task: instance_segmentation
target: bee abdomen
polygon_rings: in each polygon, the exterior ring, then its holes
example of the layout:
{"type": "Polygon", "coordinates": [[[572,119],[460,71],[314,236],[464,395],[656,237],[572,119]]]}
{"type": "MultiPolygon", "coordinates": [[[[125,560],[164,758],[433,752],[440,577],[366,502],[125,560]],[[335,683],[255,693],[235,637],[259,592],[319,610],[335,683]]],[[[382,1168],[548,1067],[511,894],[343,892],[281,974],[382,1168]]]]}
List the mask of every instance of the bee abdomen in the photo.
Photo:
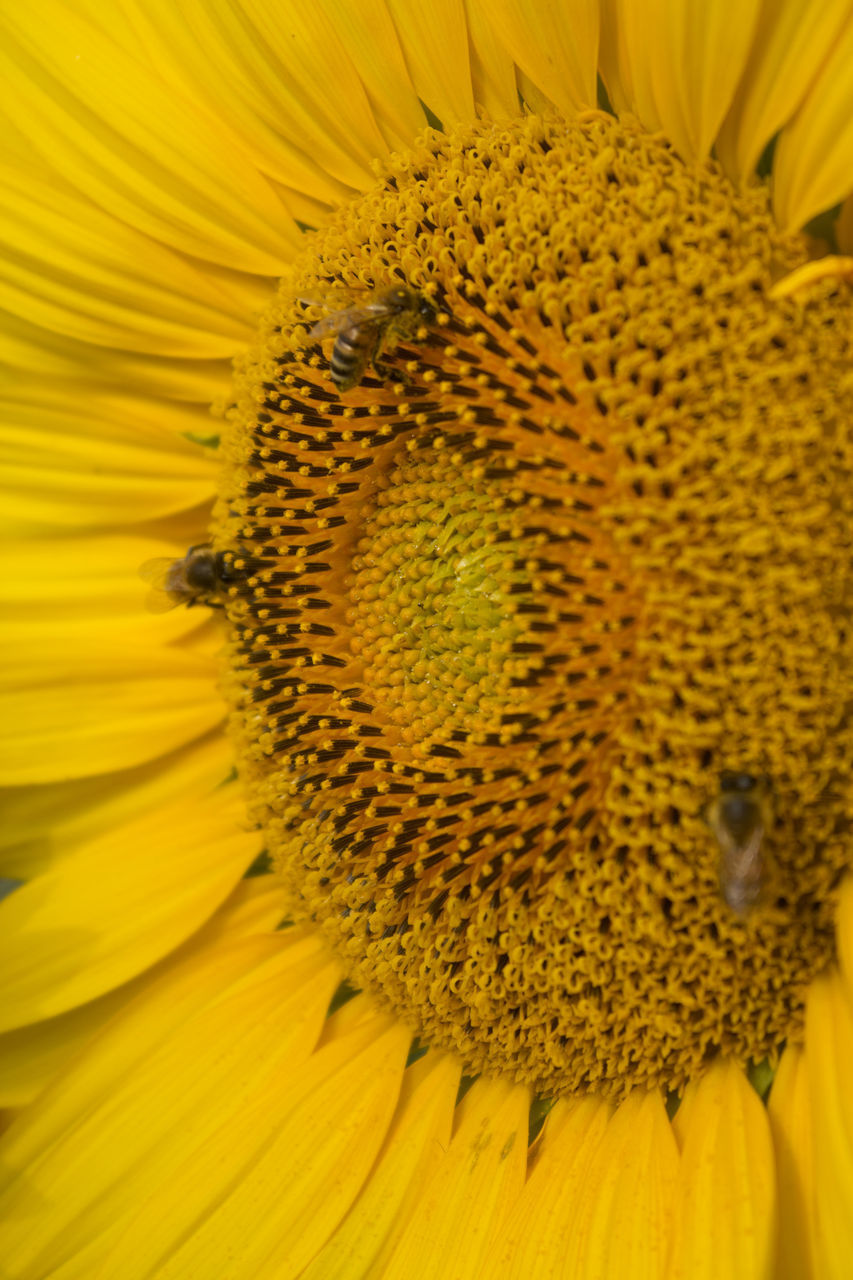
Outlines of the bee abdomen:
{"type": "Polygon", "coordinates": [[[370,354],[371,336],[357,328],[338,333],[332,353],[330,364],[331,378],[339,390],[344,391],[357,384],[360,380],[370,354]]]}

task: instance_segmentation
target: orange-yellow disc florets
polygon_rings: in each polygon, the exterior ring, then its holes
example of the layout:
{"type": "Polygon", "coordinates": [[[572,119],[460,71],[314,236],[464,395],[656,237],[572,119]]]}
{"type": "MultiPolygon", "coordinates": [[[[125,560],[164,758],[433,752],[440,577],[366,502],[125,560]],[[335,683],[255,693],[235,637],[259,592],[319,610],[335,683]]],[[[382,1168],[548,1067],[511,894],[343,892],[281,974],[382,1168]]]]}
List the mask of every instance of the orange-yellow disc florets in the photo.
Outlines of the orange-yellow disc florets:
{"type": "Polygon", "coordinates": [[[804,243],[775,229],[763,185],[735,190],[714,164],[686,167],[662,140],[597,112],[573,122],[532,118],[426,135],[412,153],[395,159],[376,188],[319,233],[270,313],[256,348],[238,370],[216,537],[245,558],[247,577],[229,607],[235,732],[256,815],[296,903],[323,928],[356,982],[368,987],[432,1044],[457,1049],[469,1070],[511,1074],[549,1092],[683,1085],[717,1051],[759,1059],[799,1030],[803,985],[833,954],[833,889],[850,856],[853,395],[850,285],[830,274],[776,297],[772,285],[806,258],[804,243]],[[720,892],[720,848],[708,817],[724,771],[762,779],[761,898],[740,916],[720,892]],[[339,394],[328,365],[340,333],[365,350],[354,387],[339,394]],[[372,310],[396,283],[427,306],[397,322],[372,310]]]}

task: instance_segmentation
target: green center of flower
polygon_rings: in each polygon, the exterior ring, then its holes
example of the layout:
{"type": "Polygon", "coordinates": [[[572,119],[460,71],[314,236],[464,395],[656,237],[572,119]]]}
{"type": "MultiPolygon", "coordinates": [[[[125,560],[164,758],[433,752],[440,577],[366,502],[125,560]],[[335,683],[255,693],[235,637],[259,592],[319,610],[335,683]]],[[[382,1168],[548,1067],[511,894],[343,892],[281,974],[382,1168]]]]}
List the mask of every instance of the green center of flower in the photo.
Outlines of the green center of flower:
{"type": "Polygon", "coordinates": [[[686,168],[661,140],[597,112],[572,123],[534,118],[426,135],[412,153],[395,159],[377,188],[338,216],[282,288],[256,348],[238,370],[216,542],[243,557],[247,576],[228,605],[234,730],[256,817],[298,909],[322,926],[356,983],[367,987],[431,1044],[456,1049],[470,1071],[509,1074],[556,1095],[594,1089],[616,1096],[638,1084],[680,1089],[717,1051],[760,1060],[801,1029],[803,985],[833,956],[834,887],[850,859],[851,685],[851,289],[830,276],[777,298],[772,285],[805,259],[804,244],[774,228],[763,187],[737,192],[713,165],[686,168]]]}

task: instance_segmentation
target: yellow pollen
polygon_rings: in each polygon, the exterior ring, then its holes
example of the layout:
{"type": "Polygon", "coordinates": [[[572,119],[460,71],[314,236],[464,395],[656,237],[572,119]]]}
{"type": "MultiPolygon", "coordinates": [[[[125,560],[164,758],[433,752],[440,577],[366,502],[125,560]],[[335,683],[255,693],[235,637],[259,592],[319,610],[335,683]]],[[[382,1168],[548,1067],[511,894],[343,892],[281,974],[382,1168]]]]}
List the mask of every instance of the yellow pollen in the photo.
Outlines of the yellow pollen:
{"type": "Polygon", "coordinates": [[[350,975],[433,1045],[458,1051],[468,1071],[509,1075],[553,1095],[595,1090],[616,1098],[637,1085],[680,1090],[717,1052],[758,1061],[801,1033],[804,984],[832,958],[836,883],[849,863],[853,734],[850,712],[853,476],[850,271],[809,268],[805,241],[775,228],[763,184],[735,189],[714,164],[686,167],[663,140],[596,111],[574,122],[537,118],[427,133],[410,153],[395,157],[376,187],[314,236],[237,371],[214,543],[240,553],[248,572],[227,599],[233,729],[255,816],[289,891],[343,959],[350,975]],[[347,333],[363,363],[348,364],[347,333]],[[406,308],[388,309],[401,285],[406,308]]]}

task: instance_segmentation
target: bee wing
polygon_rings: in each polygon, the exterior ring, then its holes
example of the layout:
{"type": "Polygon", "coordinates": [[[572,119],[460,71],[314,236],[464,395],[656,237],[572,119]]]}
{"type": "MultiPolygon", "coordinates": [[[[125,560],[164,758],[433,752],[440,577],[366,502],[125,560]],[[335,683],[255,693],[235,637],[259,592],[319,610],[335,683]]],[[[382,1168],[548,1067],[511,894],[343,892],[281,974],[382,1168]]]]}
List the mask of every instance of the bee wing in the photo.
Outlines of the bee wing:
{"type": "Polygon", "coordinates": [[[155,587],[147,594],[145,603],[147,611],[158,614],[168,612],[177,606],[180,601],[177,597],[164,590],[155,587]]]}
{"type": "Polygon", "coordinates": [[[335,334],[352,322],[350,308],[332,312],[322,317],[311,327],[308,337],[312,340],[319,340],[331,334],[335,334]]]}
{"type": "Polygon", "coordinates": [[[160,590],[166,590],[168,585],[170,572],[175,562],[174,558],[164,557],[155,557],[144,562],[139,568],[138,572],[141,579],[160,590]]]}
{"type": "Polygon", "coordinates": [[[175,561],[167,557],[156,557],[145,562],[141,565],[138,572],[141,579],[152,586],[146,597],[146,609],[153,613],[164,613],[175,607],[178,602],[177,597],[169,591],[170,575],[175,561]]]}

